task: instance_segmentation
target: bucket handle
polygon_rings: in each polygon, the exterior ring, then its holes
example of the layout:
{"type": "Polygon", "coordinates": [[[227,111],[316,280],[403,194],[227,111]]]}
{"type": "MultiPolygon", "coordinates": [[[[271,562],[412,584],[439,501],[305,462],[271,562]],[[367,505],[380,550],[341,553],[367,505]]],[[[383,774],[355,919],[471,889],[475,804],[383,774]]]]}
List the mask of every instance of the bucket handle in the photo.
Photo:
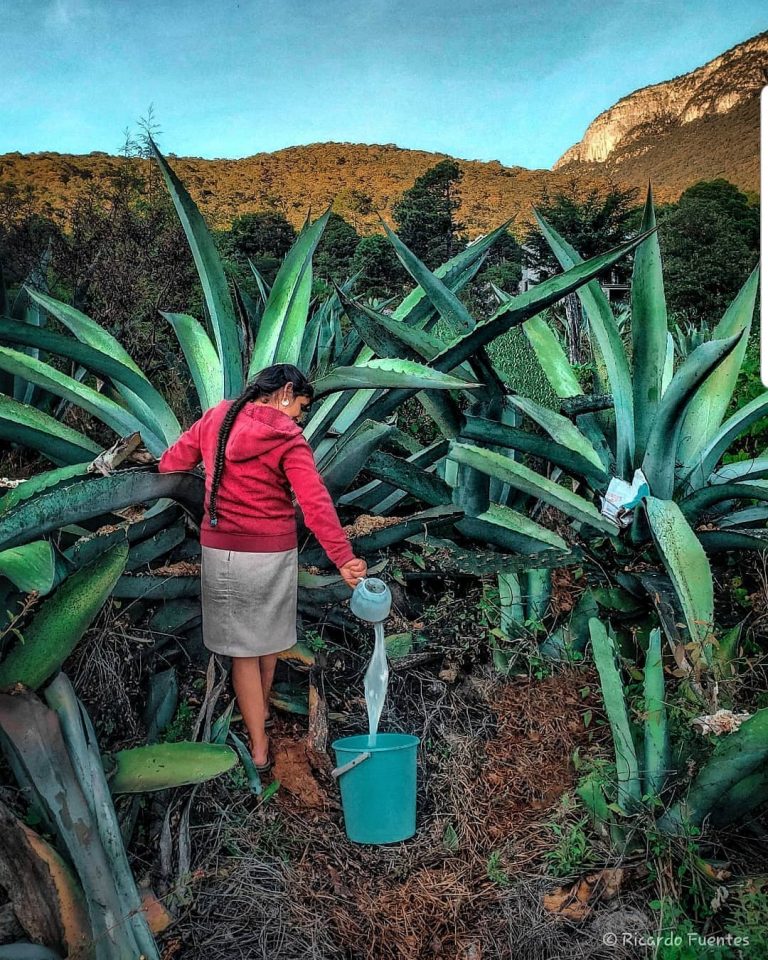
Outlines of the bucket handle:
{"type": "Polygon", "coordinates": [[[335,779],[337,779],[345,773],[356,767],[371,756],[371,751],[366,751],[359,754],[354,758],[345,764],[332,770],[330,775],[335,779]]]}

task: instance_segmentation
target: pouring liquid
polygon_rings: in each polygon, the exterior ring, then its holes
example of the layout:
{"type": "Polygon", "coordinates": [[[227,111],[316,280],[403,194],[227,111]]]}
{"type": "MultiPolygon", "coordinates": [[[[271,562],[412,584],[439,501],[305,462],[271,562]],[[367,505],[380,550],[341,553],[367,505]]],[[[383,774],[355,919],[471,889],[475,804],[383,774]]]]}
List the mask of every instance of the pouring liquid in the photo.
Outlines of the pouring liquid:
{"type": "Polygon", "coordinates": [[[387,692],[389,673],[384,637],[384,622],[374,623],[374,634],[375,638],[373,654],[364,678],[364,686],[369,725],[369,746],[375,746],[378,727],[387,692]]]}

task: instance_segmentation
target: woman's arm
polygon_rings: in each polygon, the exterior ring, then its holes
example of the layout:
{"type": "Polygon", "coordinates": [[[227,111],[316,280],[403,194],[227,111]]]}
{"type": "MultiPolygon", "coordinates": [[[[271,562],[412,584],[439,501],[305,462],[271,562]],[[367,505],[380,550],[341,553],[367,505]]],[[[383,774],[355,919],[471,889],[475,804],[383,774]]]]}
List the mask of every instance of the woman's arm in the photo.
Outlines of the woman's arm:
{"type": "Polygon", "coordinates": [[[282,460],[283,470],[295,494],[307,525],[314,534],[331,561],[340,569],[355,558],[354,552],[341,525],[331,497],[317,469],[311,448],[303,437],[287,451],[282,460]]]}
{"type": "Polygon", "coordinates": [[[201,420],[197,420],[189,429],[180,436],[178,440],[165,451],[161,457],[157,468],[159,472],[169,472],[191,470],[201,462],[202,456],[200,445],[200,426],[201,420]]]}

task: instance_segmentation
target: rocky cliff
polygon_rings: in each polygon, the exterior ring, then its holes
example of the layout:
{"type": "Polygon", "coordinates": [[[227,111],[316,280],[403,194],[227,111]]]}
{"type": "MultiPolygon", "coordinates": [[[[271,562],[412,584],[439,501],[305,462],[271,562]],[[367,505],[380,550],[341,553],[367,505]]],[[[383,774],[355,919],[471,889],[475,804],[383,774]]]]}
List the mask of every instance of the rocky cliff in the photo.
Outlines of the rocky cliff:
{"type": "Polygon", "coordinates": [[[674,130],[707,118],[727,114],[746,103],[757,99],[764,80],[763,69],[768,67],[768,32],[764,32],[732,48],[703,66],[687,74],[633,92],[599,115],[589,126],[582,140],[567,151],[554,165],[555,170],[573,163],[623,162],[647,151],[653,138],[669,136],[674,130]]]}

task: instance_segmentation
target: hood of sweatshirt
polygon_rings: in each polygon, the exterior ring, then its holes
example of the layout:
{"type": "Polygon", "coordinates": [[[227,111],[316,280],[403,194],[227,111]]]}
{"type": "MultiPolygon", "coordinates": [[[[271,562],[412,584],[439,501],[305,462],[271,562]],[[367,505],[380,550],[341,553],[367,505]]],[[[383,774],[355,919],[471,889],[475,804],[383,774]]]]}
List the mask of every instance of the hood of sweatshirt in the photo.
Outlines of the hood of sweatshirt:
{"type": "Polygon", "coordinates": [[[302,433],[301,427],[291,418],[276,408],[264,404],[248,403],[238,415],[232,428],[226,449],[226,456],[233,461],[245,461],[263,456],[275,448],[284,445],[302,433]]]}

